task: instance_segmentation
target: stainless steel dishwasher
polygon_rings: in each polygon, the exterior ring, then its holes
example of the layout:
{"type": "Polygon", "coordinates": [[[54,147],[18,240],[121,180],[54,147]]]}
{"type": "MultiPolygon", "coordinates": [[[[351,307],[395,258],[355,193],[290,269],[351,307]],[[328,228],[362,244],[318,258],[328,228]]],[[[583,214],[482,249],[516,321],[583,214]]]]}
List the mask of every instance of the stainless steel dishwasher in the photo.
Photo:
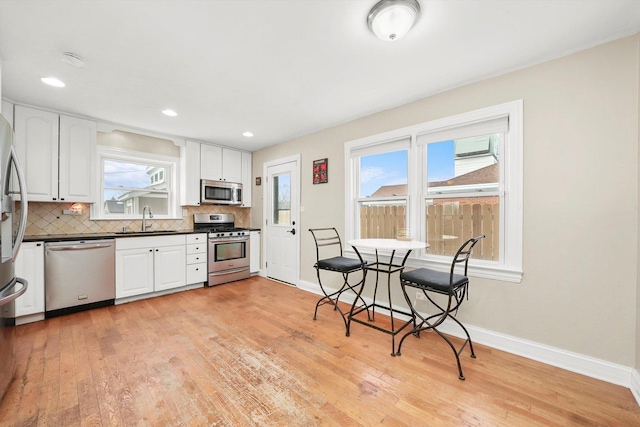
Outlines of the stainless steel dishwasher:
{"type": "Polygon", "coordinates": [[[73,241],[45,243],[45,317],[48,318],[92,308],[96,308],[114,304],[115,294],[115,240],[73,241]]]}

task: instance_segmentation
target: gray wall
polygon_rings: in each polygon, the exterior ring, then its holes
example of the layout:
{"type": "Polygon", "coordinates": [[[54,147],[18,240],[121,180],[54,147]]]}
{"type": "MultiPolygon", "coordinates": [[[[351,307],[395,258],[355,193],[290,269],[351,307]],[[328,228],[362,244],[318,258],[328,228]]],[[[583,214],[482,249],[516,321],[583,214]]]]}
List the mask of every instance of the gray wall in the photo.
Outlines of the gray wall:
{"type": "MultiPolygon", "coordinates": [[[[519,99],[524,99],[524,276],[520,284],[472,278],[471,297],[459,314],[462,321],[475,326],[628,366],[636,366],[636,353],[640,354],[638,319],[638,202],[639,88],[638,67],[640,35],[635,35],[561,58],[443,93],[290,141],[253,153],[254,176],[261,176],[264,162],[300,153],[302,161],[301,178],[301,204],[306,209],[301,214],[301,280],[315,283],[314,246],[307,228],[335,225],[344,234],[344,142],[427,121],[519,99]],[[325,157],[329,158],[329,183],[313,186],[311,180],[311,161],[325,157]]],[[[254,187],[252,226],[262,225],[262,187],[254,187]]]]}

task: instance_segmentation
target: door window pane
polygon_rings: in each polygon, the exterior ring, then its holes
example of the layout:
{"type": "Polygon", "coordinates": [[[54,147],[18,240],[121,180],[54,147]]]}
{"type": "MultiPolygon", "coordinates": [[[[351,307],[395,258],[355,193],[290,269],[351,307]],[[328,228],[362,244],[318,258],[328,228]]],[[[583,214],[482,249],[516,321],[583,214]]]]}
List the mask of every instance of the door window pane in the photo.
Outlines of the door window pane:
{"type": "Polygon", "coordinates": [[[273,175],[273,199],[272,203],[273,209],[273,224],[284,225],[291,225],[291,176],[290,172],[285,174],[277,175],[273,175]]]}

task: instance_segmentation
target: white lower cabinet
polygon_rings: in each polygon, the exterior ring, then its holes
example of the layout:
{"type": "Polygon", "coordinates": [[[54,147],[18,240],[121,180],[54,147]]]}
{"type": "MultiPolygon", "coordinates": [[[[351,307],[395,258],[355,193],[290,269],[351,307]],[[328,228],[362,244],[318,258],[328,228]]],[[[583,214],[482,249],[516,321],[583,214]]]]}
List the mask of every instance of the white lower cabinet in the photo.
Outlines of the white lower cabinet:
{"type": "Polygon", "coordinates": [[[251,230],[250,233],[250,273],[258,273],[260,270],[261,242],[261,234],[260,230],[251,230]]]}
{"type": "Polygon", "coordinates": [[[129,297],[181,287],[186,285],[186,238],[184,234],[174,236],[157,236],[122,238],[116,239],[116,299],[129,297]]]}
{"type": "Polygon", "coordinates": [[[187,285],[204,282],[208,281],[207,260],[207,233],[195,234],[187,235],[186,277],[187,285]]]}
{"type": "Polygon", "coordinates": [[[16,318],[35,314],[44,313],[45,309],[44,268],[44,242],[24,242],[22,245],[15,263],[15,272],[16,276],[26,279],[28,283],[27,291],[21,296],[15,300],[15,314],[16,318]]]}

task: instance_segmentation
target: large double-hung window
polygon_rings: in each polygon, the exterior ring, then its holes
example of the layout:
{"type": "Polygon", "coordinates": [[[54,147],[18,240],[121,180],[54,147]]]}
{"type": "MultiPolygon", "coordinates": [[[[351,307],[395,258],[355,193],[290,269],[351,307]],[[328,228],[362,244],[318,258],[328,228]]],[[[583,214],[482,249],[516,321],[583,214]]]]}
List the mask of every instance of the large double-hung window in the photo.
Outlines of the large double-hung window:
{"type": "Polygon", "coordinates": [[[520,281],[522,272],[522,101],[517,101],[413,126],[347,143],[345,149],[350,159],[346,167],[347,209],[345,229],[348,238],[398,238],[407,234],[413,239],[427,242],[428,248],[412,253],[410,265],[446,269],[456,251],[465,240],[482,234],[486,236],[474,249],[470,266],[472,274],[510,281],[520,281]]]}

